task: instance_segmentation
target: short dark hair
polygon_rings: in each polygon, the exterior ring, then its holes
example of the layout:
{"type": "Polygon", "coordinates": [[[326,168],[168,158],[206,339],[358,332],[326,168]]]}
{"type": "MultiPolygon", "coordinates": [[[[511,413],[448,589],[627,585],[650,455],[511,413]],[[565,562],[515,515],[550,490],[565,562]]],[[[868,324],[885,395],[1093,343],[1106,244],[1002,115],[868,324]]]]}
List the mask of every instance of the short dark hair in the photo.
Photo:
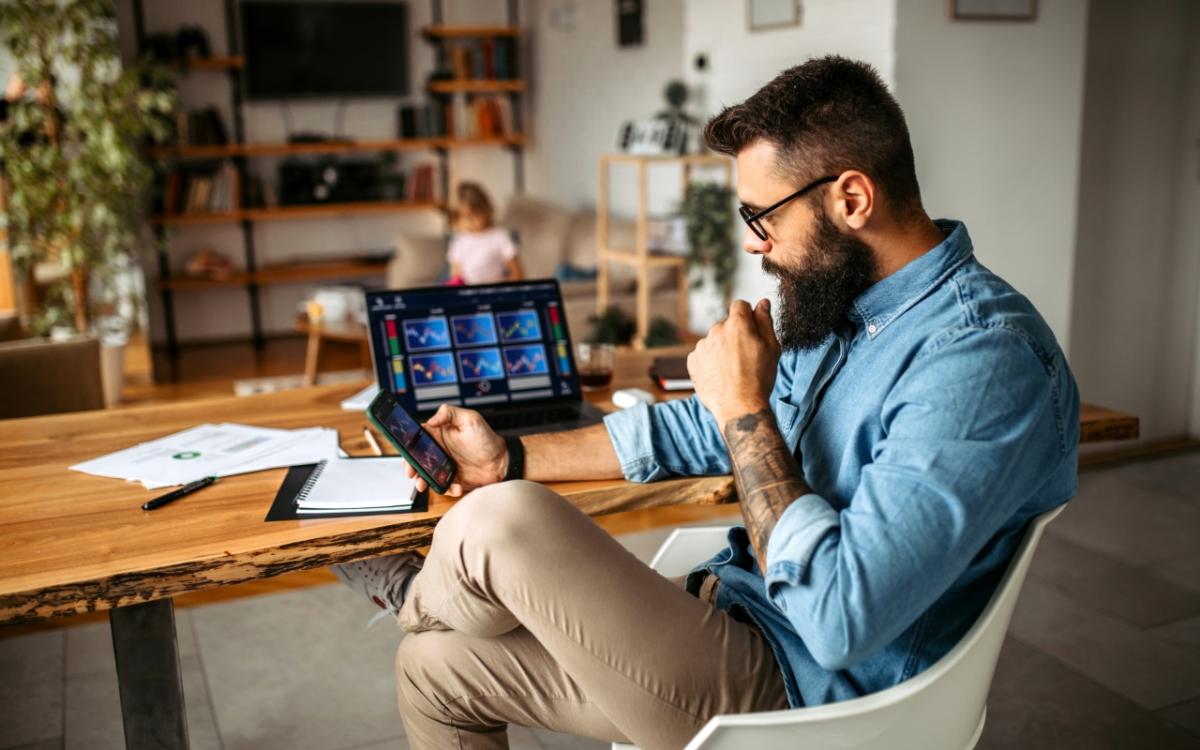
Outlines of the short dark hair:
{"type": "Polygon", "coordinates": [[[901,108],[874,68],[867,64],[838,56],[816,58],[784,71],[742,103],[725,108],[707,123],[704,140],[712,150],[733,156],[759,139],[773,143],[781,152],[780,174],[799,185],[826,175],[835,175],[850,169],[862,171],[880,185],[892,209],[902,216],[921,210],[920,193],[909,134],[901,108]]]}

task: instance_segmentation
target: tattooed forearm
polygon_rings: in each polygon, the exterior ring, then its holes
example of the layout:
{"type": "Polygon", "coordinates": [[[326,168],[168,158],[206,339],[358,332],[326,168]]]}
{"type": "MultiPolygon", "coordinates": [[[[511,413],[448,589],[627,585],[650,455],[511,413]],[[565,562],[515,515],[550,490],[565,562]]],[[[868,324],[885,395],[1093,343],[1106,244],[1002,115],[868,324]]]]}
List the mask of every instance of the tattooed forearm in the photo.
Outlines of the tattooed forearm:
{"type": "Polygon", "coordinates": [[[766,552],[768,539],[786,508],[799,497],[811,491],[803,480],[801,469],[778,430],[770,408],[729,420],[724,427],[724,434],[740,499],[741,510],[762,572],[766,574],[766,552]]]}

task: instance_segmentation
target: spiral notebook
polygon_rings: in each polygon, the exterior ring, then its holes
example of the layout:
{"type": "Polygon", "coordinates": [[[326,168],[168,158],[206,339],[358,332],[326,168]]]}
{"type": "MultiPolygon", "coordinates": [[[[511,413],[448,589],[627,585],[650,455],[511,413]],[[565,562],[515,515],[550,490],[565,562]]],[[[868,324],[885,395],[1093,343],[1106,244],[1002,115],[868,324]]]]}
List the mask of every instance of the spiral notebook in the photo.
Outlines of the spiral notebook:
{"type": "Polygon", "coordinates": [[[427,508],[427,493],[418,493],[412,480],[405,475],[403,458],[394,456],[385,457],[335,458],[313,464],[293,467],[286,476],[265,521],[419,511],[427,508]]]}

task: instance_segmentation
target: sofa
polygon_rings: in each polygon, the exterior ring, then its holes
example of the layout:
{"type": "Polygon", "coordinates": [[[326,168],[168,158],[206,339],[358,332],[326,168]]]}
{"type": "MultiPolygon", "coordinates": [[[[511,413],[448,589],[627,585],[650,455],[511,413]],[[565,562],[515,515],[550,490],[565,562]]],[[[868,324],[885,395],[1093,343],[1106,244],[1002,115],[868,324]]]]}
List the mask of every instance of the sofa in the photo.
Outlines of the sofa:
{"type": "MultiPolygon", "coordinates": [[[[596,252],[596,214],[592,210],[573,211],[545,200],[514,195],[497,223],[512,231],[518,240],[520,262],[527,279],[560,278],[568,326],[575,340],[581,341],[589,337],[592,327],[588,319],[597,313],[596,252]]],[[[388,288],[405,288],[437,284],[444,277],[446,242],[444,237],[402,235],[397,238],[394,256],[388,267],[388,288]]],[[[663,317],[675,323],[678,309],[678,284],[673,269],[654,268],[650,270],[651,300],[650,318],[663,317]]],[[[632,318],[636,310],[636,272],[630,265],[611,263],[609,267],[609,304],[617,306],[632,318]]],[[[609,243],[612,248],[633,251],[637,226],[631,221],[609,219],[609,243]]]]}

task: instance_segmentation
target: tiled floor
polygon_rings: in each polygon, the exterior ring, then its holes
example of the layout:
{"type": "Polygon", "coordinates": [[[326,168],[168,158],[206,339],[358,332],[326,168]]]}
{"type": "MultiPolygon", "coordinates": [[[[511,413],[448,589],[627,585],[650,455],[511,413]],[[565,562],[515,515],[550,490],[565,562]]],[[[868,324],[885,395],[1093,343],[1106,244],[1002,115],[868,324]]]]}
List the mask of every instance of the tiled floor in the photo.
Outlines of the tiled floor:
{"type": "MultiPolygon", "coordinates": [[[[1080,496],[1048,530],[1021,597],[993,685],[981,748],[1156,748],[1200,748],[1200,453],[1088,472],[1082,476],[1080,496]]],[[[177,611],[177,625],[192,746],[199,749],[377,750],[407,747],[395,708],[392,663],[399,632],[385,623],[363,630],[375,608],[338,585],[303,590],[177,611]]],[[[4,638],[0,629],[0,748],[117,748],[123,745],[111,645],[106,623],[4,638]]],[[[509,733],[513,748],[600,748],[603,743],[514,727],[509,733]]],[[[667,531],[625,536],[625,544],[647,560],[667,531]]]]}

